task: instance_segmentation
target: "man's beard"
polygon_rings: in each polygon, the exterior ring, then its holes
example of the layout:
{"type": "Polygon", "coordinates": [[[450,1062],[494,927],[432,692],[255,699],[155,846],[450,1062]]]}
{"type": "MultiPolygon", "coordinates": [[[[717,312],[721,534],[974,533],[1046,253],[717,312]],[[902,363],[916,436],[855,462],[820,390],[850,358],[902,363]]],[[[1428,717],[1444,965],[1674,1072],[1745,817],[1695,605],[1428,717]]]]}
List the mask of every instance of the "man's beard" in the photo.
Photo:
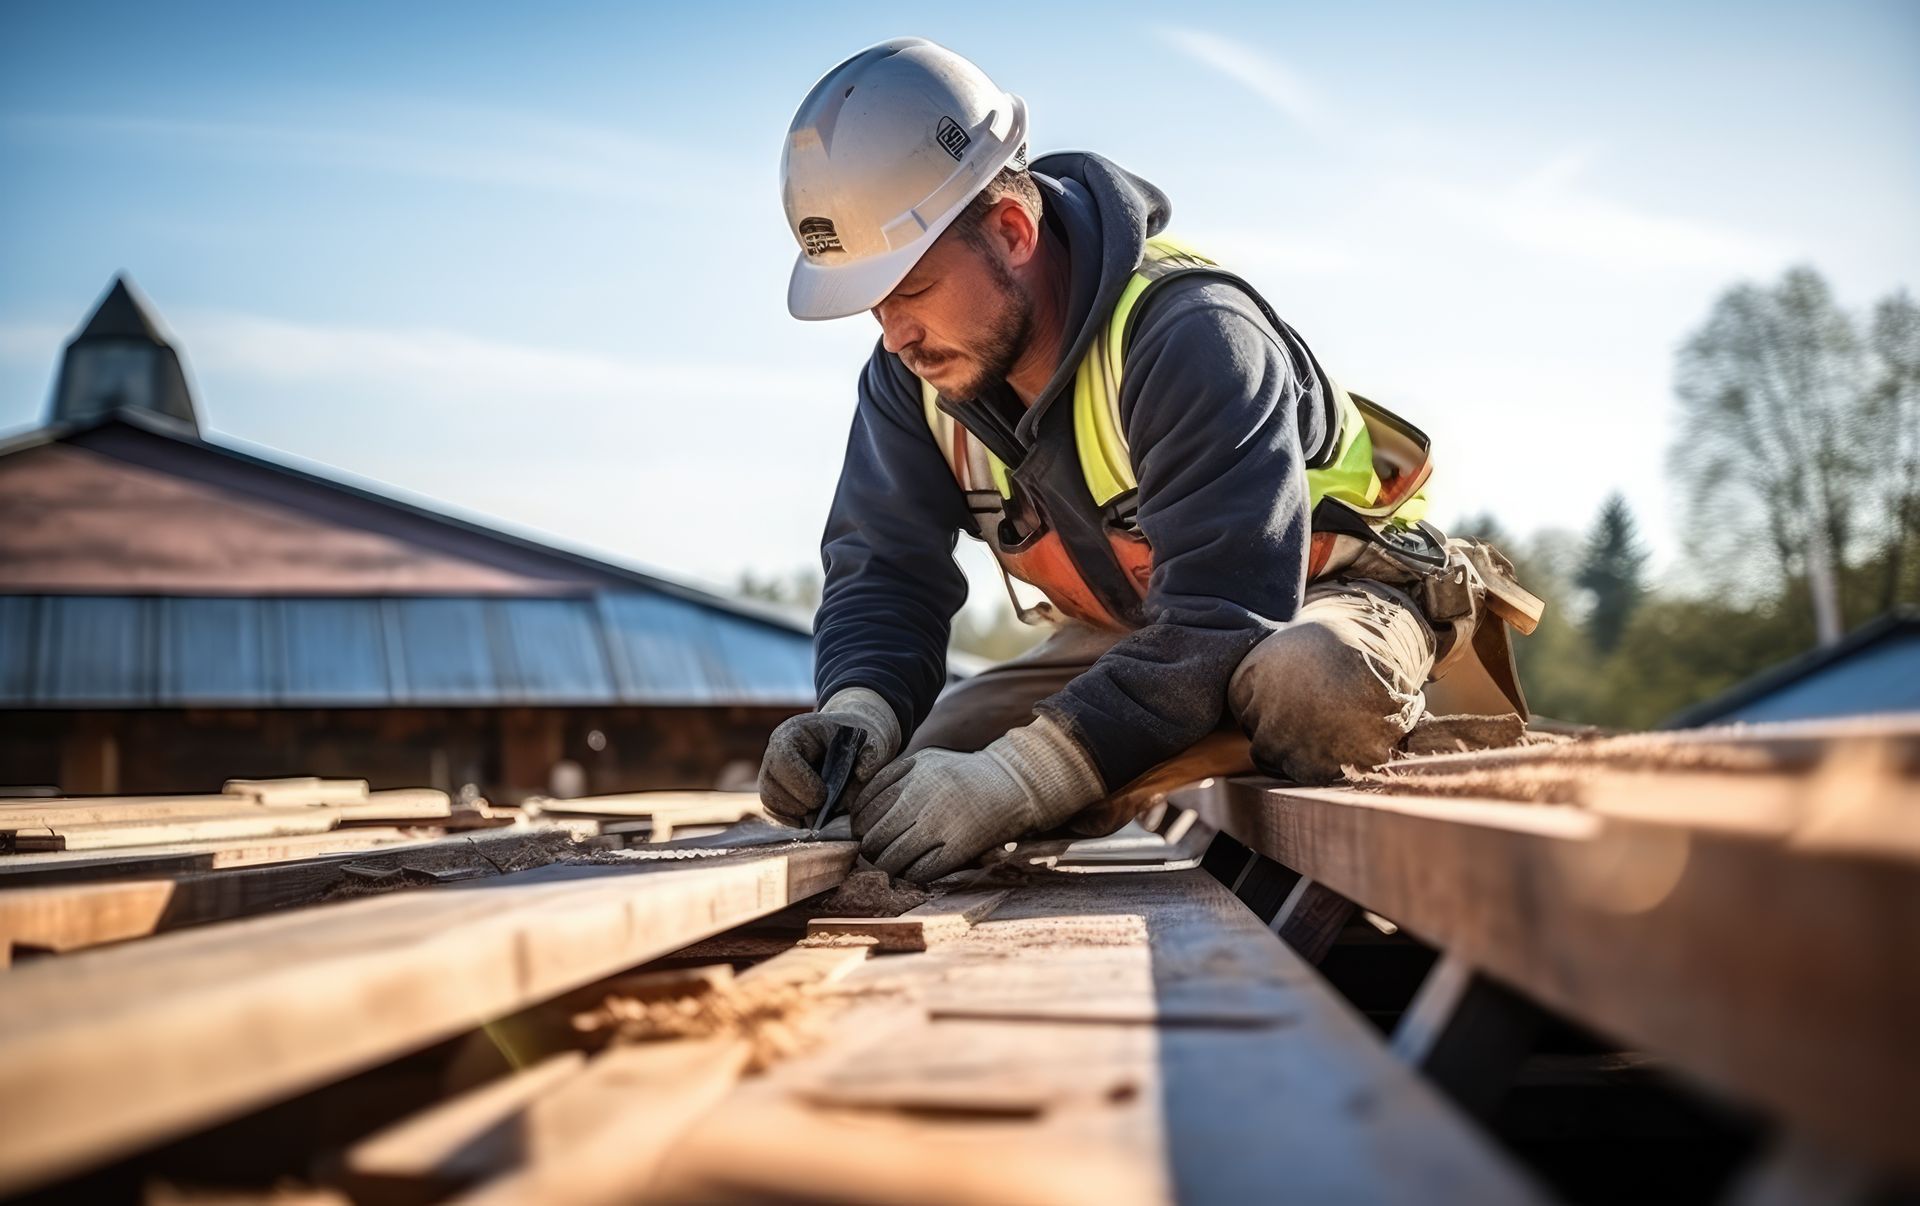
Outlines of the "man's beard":
{"type": "Polygon", "coordinates": [[[977,344],[967,351],[978,368],[969,378],[941,390],[942,395],[955,402],[974,401],[988,390],[1005,381],[1018,359],[1026,350],[1032,331],[1034,305],[1030,294],[1003,263],[990,254],[987,259],[1002,304],[977,344]]]}

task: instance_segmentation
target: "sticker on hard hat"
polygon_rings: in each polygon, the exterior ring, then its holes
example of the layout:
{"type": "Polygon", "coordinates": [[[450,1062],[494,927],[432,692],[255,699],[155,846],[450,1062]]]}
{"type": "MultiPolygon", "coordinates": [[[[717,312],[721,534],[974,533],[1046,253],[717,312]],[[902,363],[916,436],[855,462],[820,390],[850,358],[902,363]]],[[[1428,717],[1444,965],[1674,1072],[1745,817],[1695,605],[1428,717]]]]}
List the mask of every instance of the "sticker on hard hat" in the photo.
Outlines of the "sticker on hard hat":
{"type": "Polygon", "coordinates": [[[971,141],[970,135],[950,117],[942,117],[937,128],[937,142],[957,161],[961,160],[971,141]]]}
{"type": "Polygon", "coordinates": [[[811,217],[800,220],[798,231],[804,253],[810,256],[818,256],[828,252],[844,250],[831,220],[823,217],[811,217]]]}

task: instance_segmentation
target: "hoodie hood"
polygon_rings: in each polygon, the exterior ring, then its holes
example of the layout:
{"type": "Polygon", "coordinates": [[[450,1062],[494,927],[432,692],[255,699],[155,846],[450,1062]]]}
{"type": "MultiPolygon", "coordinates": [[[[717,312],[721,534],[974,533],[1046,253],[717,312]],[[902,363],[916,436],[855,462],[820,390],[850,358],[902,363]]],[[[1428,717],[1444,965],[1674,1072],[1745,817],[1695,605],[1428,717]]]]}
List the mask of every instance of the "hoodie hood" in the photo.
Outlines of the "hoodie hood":
{"type": "Polygon", "coordinates": [[[1019,440],[1030,443],[1040,418],[1066,389],[1093,339],[1104,330],[1106,320],[1142,259],[1145,240],[1164,231],[1172,212],[1168,198],[1158,187],[1096,154],[1064,151],[1039,157],[1029,168],[1041,190],[1045,212],[1066,245],[1070,274],[1067,332],[1062,357],[1050,382],[1016,426],[1019,440]]]}

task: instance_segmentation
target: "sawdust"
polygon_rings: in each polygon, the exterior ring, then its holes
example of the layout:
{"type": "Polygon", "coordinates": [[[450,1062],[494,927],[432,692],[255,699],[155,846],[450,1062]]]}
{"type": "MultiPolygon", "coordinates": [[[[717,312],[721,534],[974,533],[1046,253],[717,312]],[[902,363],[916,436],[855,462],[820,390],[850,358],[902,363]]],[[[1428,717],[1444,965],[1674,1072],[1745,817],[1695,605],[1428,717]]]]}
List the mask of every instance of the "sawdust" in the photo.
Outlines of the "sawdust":
{"type": "Polygon", "coordinates": [[[1516,713],[1497,715],[1422,715],[1401,745],[1408,756],[1466,752],[1518,745],[1524,743],[1535,744],[1564,740],[1543,734],[1529,736],[1525,723],[1516,713]]]}
{"type": "Polygon", "coordinates": [[[930,900],[932,894],[923,888],[905,881],[895,881],[884,871],[870,867],[854,870],[842,884],[818,903],[821,916],[860,918],[884,918],[898,916],[930,900]]]}
{"type": "Polygon", "coordinates": [[[640,1000],[630,996],[609,995],[598,1008],[574,1016],[572,1024],[579,1033],[620,1042],[651,1042],[685,1038],[742,1037],[749,1042],[748,1072],[759,1072],[781,1061],[810,1051],[821,1043],[828,1023],[838,1013],[845,994],[816,986],[774,982],[759,984],[749,982],[667,999],[640,1000]]]}
{"type": "Polygon", "coordinates": [[[368,858],[368,864],[397,872],[389,877],[376,879],[345,876],[315,896],[313,903],[326,903],[378,895],[420,887],[434,887],[440,882],[433,873],[481,868],[502,875],[538,868],[557,862],[596,861],[596,853],[577,850],[577,839],[564,829],[530,833],[522,841],[467,842],[406,851],[403,863],[368,858]]]}
{"type": "Polygon", "coordinates": [[[502,857],[483,856],[501,875],[541,867],[556,861],[570,861],[581,854],[578,841],[570,832],[557,830],[530,835],[527,841],[517,844],[502,857]]]}
{"type": "Polygon", "coordinates": [[[1454,759],[1394,764],[1379,771],[1348,771],[1348,784],[1393,794],[1492,799],[1529,803],[1583,805],[1593,784],[1604,776],[1637,772],[1767,774],[1789,769],[1805,755],[1762,746],[1679,741],[1666,734],[1637,734],[1593,740],[1556,742],[1548,749],[1521,747],[1454,759]]]}
{"type": "Polygon", "coordinates": [[[1468,770],[1445,774],[1421,771],[1348,772],[1347,781],[1350,785],[1378,790],[1386,794],[1488,799],[1545,804],[1582,804],[1586,787],[1595,773],[1591,767],[1559,766],[1519,766],[1468,770]]]}

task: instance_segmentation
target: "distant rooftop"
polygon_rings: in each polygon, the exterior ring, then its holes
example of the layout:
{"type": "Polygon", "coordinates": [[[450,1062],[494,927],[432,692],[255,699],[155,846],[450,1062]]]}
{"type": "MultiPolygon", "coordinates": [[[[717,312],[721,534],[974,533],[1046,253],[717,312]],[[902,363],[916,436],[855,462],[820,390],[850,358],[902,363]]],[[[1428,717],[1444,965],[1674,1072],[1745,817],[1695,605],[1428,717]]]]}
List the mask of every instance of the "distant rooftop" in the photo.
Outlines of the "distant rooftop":
{"type": "Polygon", "coordinates": [[[1908,608],[1889,612],[1860,626],[1837,643],[1797,656],[1669,719],[1662,728],[1687,728],[1710,724],[1755,723],[1920,711],[1920,611],[1908,608]]]}
{"type": "Polygon", "coordinates": [[[65,352],[46,426],[0,444],[0,708],[267,706],[765,705],[806,708],[814,702],[808,617],[794,609],[736,599],[455,516],[205,437],[177,355],[137,293],[119,277],[65,352]]]}

